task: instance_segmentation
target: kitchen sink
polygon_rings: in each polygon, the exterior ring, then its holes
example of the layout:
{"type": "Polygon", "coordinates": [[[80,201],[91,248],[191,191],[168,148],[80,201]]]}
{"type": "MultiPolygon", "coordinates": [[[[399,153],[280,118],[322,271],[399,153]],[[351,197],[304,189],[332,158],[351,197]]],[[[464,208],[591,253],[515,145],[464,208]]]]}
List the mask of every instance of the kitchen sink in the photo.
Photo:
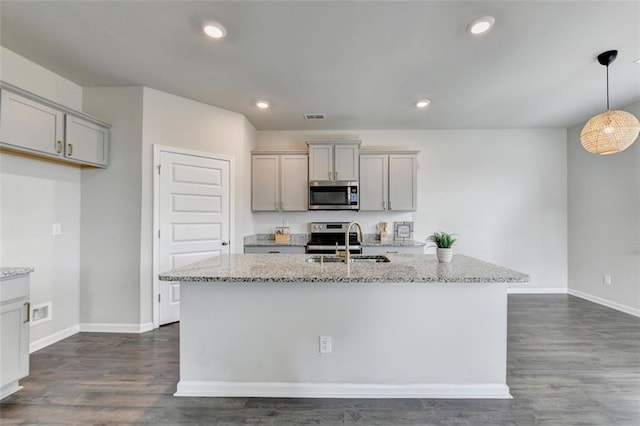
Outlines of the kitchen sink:
{"type": "MultiPolygon", "coordinates": [[[[389,258],[383,255],[351,255],[350,258],[351,263],[385,263],[390,262],[389,258]]],[[[335,256],[331,255],[326,256],[320,255],[314,255],[316,256],[307,257],[305,260],[306,263],[345,263],[345,258],[335,256]]]]}

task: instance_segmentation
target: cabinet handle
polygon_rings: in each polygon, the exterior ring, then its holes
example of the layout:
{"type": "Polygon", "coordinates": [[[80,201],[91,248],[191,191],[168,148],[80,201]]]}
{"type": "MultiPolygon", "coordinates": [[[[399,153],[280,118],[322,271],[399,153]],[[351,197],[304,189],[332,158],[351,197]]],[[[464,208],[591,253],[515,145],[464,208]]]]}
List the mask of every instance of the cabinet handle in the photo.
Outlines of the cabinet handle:
{"type": "Polygon", "coordinates": [[[57,144],[56,150],[58,154],[61,154],[62,152],[62,141],[58,140],[56,146],[57,144]]]}
{"type": "Polygon", "coordinates": [[[274,203],[274,210],[277,211],[279,210],[279,204],[276,200],[274,203]]]}
{"type": "Polygon", "coordinates": [[[284,201],[280,202],[280,211],[284,211],[284,202],[282,202],[284,201]]]}
{"type": "Polygon", "coordinates": [[[388,206],[388,210],[392,210],[391,201],[389,201],[388,206]]]}
{"type": "Polygon", "coordinates": [[[385,201],[382,201],[382,209],[385,210],[386,210],[386,205],[385,201]]]}
{"type": "Polygon", "coordinates": [[[331,180],[332,178],[332,174],[330,170],[328,173],[328,179],[331,180]]]}
{"type": "Polygon", "coordinates": [[[72,156],[73,154],[73,145],[70,143],[67,144],[68,148],[68,156],[72,156]]]}
{"type": "Polygon", "coordinates": [[[222,246],[226,246],[230,244],[229,243],[228,241],[223,241],[221,242],[222,246]]]}
{"type": "Polygon", "coordinates": [[[336,172],[338,171],[334,172],[334,180],[336,180],[337,182],[338,178],[338,172],[336,172]]]}
{"type": "Polygon", "coordinates": [[[26,307],[26,318],[23,322],[23,323],[27,323],[30,322],[30,302],[24,302],[24,306],[26,307]]]}
{"type": "Polygon", "coordinates": [[[396,251],[386,251],[387,254],[397,254],[400,252],[396,251]]]}
{"type": "Polygon", "coordinates": [[[267,253],[274,254],[280,253],[280,251],[274,250],[273,250],[271,251],[270,251],[267,253]]]}

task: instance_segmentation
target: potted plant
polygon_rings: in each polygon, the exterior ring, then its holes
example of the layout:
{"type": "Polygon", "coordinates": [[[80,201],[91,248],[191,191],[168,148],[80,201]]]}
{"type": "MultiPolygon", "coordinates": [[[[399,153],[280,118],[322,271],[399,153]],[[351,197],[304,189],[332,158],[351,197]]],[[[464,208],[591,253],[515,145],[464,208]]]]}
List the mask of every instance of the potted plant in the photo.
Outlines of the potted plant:
{"type": "Polygon", "coordinates": [[[434,243],[436,248],[436,252],[439,263],[450,263],[453,255],[452,247],[456,240],[456,239],[452,237],[456,234],[450,234],[443,232],[435,232],[427,238],[427,240],[434,243]]]}

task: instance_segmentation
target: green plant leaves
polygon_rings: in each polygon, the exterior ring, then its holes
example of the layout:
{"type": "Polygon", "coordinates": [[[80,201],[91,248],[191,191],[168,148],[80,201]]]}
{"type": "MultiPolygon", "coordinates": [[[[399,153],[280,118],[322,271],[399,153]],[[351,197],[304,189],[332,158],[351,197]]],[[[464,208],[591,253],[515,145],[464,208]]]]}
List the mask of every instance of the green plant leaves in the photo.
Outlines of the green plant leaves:
{"type": "Polygon", "coordinates": [[[435,243],[436,247],[441,248],[451,248],[457,239],[452,236],[457,234],[450,234],[443,232],[435,232],[427,238],[427,240],[435,243]]]}

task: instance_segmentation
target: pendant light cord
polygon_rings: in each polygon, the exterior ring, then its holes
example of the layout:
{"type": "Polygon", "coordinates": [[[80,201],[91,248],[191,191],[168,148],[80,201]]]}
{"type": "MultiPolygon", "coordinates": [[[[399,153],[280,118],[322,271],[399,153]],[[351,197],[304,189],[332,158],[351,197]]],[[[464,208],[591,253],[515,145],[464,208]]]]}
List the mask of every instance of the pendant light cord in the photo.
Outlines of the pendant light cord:
{"type": "Polygon", "coordinates": [[[606,78],[607,96],[607,111],[611,110],[610,109],[609,102],[609,80],[608,69],[609,65],[607,65],[606,68],[606,78]]]}

